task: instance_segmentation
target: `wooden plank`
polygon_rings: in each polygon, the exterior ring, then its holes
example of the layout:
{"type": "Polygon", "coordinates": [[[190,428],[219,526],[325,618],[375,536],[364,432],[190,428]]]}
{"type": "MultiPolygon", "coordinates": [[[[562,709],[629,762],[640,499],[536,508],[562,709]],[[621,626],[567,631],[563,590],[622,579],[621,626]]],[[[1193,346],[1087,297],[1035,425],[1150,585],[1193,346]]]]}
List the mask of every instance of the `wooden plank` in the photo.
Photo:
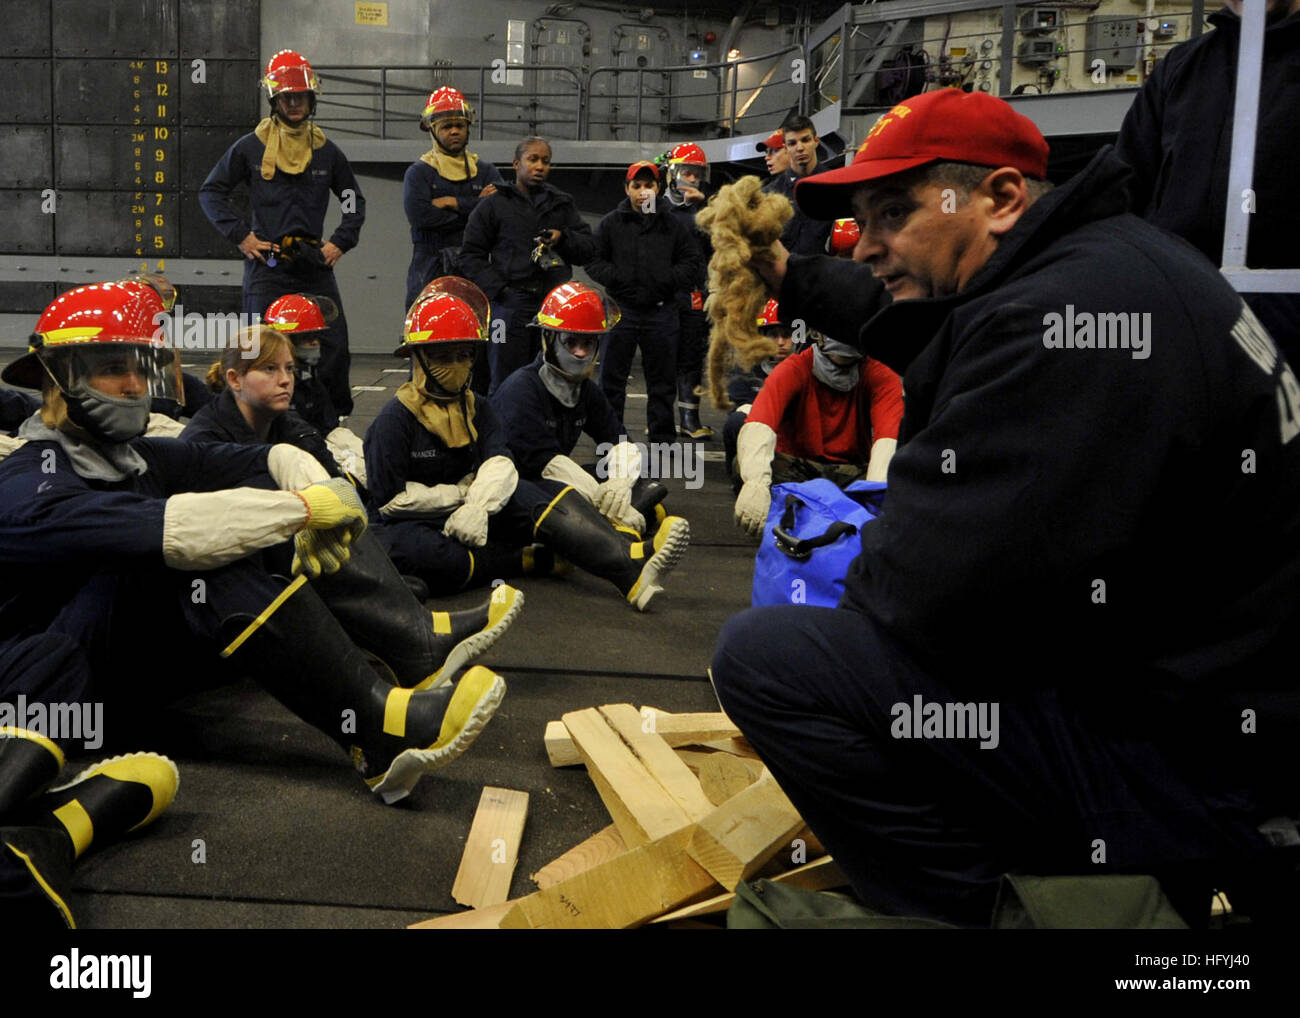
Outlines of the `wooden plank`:
{"type": "Polygon", "coordinates": [[[688,826],[516,901],[501,921],[501,929],[550,929],[627,928],[641,925],[655,916],[708,893],[717,885],[711,876],[688,857],[685,851],[695,828],[688,826]]]}
{"type": "Polygon", "coordinates": [[[714,755],[714,751],[678,748],[673,751],[690,770],[698,776],[702,765],[708,758],[714,755]]]}
{"type": "Polygon", "coordinates": [[[470,830],[452,890],[452,898],[459,903],[477,908],[504,903],[508,898],[525,822],[529,797],[528,793],[486,785],[483,790],[470,830]]]}
{"type": "MultiPolygon", "coordinates": [[[[849,882],[838,866],[828,855],[797,868],[769,878],[774,882],[792,885],[806,890],[817,891],[846,886],[849,882]]],[[[737,895],[733,892],[727,892],[661,915],[652,920],[651,924],[660,924],[728,910],[737,895]]]]}
{"type": "Polygon", "coordinates": [[[661,735],[670,746],[692,745],[713,741],[741,737],[740,729],[722,712],[705,713],[670,714],[658,713],[645,707],[648,726],[654,734],[661,735]]]}
{"type": "Polygon", "coordinates": [[[705,794],[698,779],[658,734],[651,734],[644,730],[656,719],[652,716],[645,718],[629,703],[600,706],[599,711],[655,779],[681,808],[690,822],[697,820],[712,812],[714,805],[705,794]]]}
{"type": "Polygon", "coordinates": [[[829,853],[809,828],[805,826],[791,838],[789,842],[779,849],[757,875],[773,879],[779,874],[791,871],[809,861],[819,859],[829,853]]]}
{"type": "Polygon", "coordinates": [[[769,773],[765,771],[758,781],[730,799],[696,825],[688,850],[690,856],[732,892],[738,882],[751,876],[805,826],[802,819],[769,773]]]}
{"type": "Polygon", "coordinates": [[[547,722],[544,738],[544,743],[548,758],[553,767],[581,765],[583,761],[562,721],[547,722]]]}
{"type": "Polygon", "coordinates": [[[540,888],[546,888],[626,852],[627,847],[616,825],[610,825],[577,845],[539,869],[531,878],[540,888]]]}
{"type": "Polygon", "coordinates": [[[714,806],[720,805],[754,783],[763,768],[755,763],[727,753],[714,752],[701,761],[698,774],[700,785],[705,795],[714,806]]]}
{"type": "Polygon", "coordinates": [[[652,775],[595,707],[564,714],[563,721],[587,767],[591,778],[626,844],[631,847],[645,844],[688,825],[690,821],[681,807],[652,775]]]}
{"type": "Polygon", "coordinates": [[[501,920],[516,903],[512,900],[482,908],[444,916],[411,924],[407,929],[498,929],[501,920]]]}
{"type": "Polygon", "coordinates": [[[703,747],[746,758],[757,760],[759,755],[744,738],[732,738],[700,743],[703,747]]]}
{"type": "MultiPolygon", "coordinates": [[[[698,744],[702,740],[707,740],[703,744],[735,754],[756,757],[752,747],[739,736],[739,730],[722,713],[670,714],[647,707],[642,707],[643,717],[654,717],[655,734],[661,735],[670,747],[698,744]],[[722,741],[719,746],[714,740],[722,741]]],[[[556,767],[576,765],[582,761],[562,721],[552,721],[547,723],[544,739],[549,761],[556,767]]]]}

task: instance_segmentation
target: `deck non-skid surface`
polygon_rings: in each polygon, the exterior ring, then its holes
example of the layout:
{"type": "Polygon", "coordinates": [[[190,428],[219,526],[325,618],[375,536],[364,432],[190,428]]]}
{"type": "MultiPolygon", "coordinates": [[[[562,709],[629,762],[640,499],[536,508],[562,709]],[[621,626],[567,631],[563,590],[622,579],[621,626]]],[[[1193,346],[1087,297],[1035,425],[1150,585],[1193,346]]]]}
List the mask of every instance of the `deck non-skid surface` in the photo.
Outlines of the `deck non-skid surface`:
{"type": "MultiPolygon", "coordinates": [[[[451,898],[451,889],[482,788],[491,785],[528,791],[531,800],[510,895],[532,891],[531,873],[610,822],[584,768],[551,768],[542,743],[545,724],[571,710],[618,701],[678,712],[718,710],[706,673],[718,631],[729,616],[748,606],[754,549],[732,525],[730,484],[724,479],[720,437],[704,444],[702,487],[683,478],[667,479],[669,510],[690,519],[692,544],[647,613],[636,613],[609,583],[585,574],[511,580],[525,591],[527,604],[510,631],[481,660],[505,676],[508,688],[504,703],[473,748],[447,768],[423,779],[405,802],[387,808],[369,794],[341,750],[250,682],[197,693],[130,726],[153,734],[85,756],[87,763],[111,752],[146,749],[169,754],[180,767],[181,785],[175,804],[152,827],[83,861],[76,869],[76,907],[82,928],[399,928],[421,919],[462,910],[451,898]]],[[[353,357],[353,386],[384,386],[382,391],[358,390],[351,425],[360,435],[404,378],[385,357],[353,357]]],[[[644,428],[644,382],[638,365],[632,380],[626,422],[635,440],[644,428]]],[[[453,609],[482,601],[488,591],[478,590],[430,604],[453,609]]],[[[723,415],[706,407],[703,416],[720,435],[723,415]]],[[[575,456],[590,458],[593,446],[585,439],[575,456]]]]}

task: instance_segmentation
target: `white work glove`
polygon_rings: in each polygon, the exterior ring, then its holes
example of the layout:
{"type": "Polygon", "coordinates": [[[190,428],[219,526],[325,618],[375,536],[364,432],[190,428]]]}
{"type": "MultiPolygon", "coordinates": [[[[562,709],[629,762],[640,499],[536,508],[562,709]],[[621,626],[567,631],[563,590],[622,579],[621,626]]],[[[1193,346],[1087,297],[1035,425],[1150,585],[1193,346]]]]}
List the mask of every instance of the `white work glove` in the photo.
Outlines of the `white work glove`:
{"type": "Polygon", "coordinates": [[[148,421],[144,437],[154,438],[158,437],[171,438],[179,437],[184,430],[185,424],[164,414],[151,412],[148,417],[148,421]]]}
{"type": "Polygon", "coordinates": [[[752,403],[745,403],[736,408],[736,412],[740,413],[747,416],[752,409],[752,403]]]}
{"type": "Polygon", "coordinates": [[[752,537],[761,537],[770,509],[771,464],[776,444],[776,433],[767,425],[754,421],[745,423],[738,434],[736,461],[743,484],[735,504],[735,523],[752,537]]]}
{"type": "Polygon", "coordinates": [[[444,523],[443,533],[468,547],[483,547],[487,540],[490,515],[482,506],[465,504],[453,512],[444,523]]]}
{"type": "Polygon", "coordinates": [[[872,445],[865,480],[883,482],[887,481],[887,473],[888,467],[897,446],[897,440],[893,438],[879,438],[872,445]]]}
{"type": "MultiPolygon", "coordinates": [[[[595,506],[602,485],[593,475],[567,456],[557,455],[550,460],[542,472],[542,478],[560,482],[573,488],[595,506]]],[[[607,516],[615,524],[633,528],[644,534],[645,522],[643,515],[630,506],[630,502],[619,516],[607,516]]]]}
{"type": "Polygon", "coordinates": [[[4,459],[25,444],[25,440],[11,437],[4,434],[0,434],[0,460],[4,459]]]}
{"type": "Polygon", "coordinates": [[[613,447],[607,455],[602,465],[606,480],[600,483],[594,502],[599,511],[609,519],[621,521],[631,509],[631,491],[640,469],[640,452],[635,446],[624,440],[613,447]]]}
{"type": "Polygon", "coordinates": [[[406,516],[429,515],[456,508],[462,505],[469,490],[469,477],[458,484],[441,484],[429,486],[408,480],[404,490],[396,495],[378,511],[385,516],[406,516]]]}
{"type": "Polygon", "coordinates": [[[346,427],[338,426],[325,436],[326,445],[341,469],[355,477],[362,486],[367,484],[363,444],[362,439],[346,427]]]}
{"type": "Polygon", "coordinates": [[[491,457],[481,464],[468,488],[463,505],[450,515],[444,525],[442,532],[469,547],[482,547],[487,541],[489,516],[502,508],[513,494],[518,482],[518,475],[513,461],[504,455],[491,457]]]}
{"type": "Polygon", "coordinates": [[[555,481],[572,487],[581,494],[590,502],[595,503],[601,483],[590,473],[569,457],[564,455],[555,455],[544,467],[541,474],[543,479],[555,481]]]}
{"type": "Polygon", "coordinates": [[[328,471],[311,455],[298,447],[285,443],[277,443],[272,446],[268,455],[268,471],[280,489],[288,491],[304,489],[313,484],[327,482],[330,478],[328,471]]]}

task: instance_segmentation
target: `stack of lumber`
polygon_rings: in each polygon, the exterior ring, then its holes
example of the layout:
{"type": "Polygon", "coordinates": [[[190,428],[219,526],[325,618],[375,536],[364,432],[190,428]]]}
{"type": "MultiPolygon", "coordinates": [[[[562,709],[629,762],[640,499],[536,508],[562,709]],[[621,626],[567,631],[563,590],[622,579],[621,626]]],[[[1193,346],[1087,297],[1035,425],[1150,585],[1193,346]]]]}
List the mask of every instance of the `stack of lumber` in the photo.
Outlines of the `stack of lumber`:
{"type": "Polygon", "coordinates": [[[486,787],[468,839],[452,896],[473,910],[416,924],[413,928],[624,928],[682,921],[728,909],[739,881],[761,876],[813,890],[842,885],[847,882],[726,714],[673,714],[628,704],[610,704],[569,713],[548,725],[544,737],[547,754],[554,767],[584,765],[613,822],[531,875],[539,890],[522,898],[506,901],[524,824],[527,794],[486,787]]]}

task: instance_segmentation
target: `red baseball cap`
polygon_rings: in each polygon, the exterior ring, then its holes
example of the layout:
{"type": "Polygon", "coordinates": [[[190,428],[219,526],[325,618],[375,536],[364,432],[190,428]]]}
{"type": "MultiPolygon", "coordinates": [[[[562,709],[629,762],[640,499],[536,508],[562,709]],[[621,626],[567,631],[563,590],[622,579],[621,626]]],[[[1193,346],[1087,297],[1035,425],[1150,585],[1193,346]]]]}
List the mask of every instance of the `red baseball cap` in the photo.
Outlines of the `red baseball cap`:
{"type": "Polygon", "coordinates": [[[944,88],[900,102],[876,122],[858,149],[851,166],[807,177],[795,186],[795,199],[801,211],[815,219],[833,219],[849,213],[851,193],[856,185],[940,160],[1019,169],[1025,176],[1045,180],[1049,146],[1036,125],[1001,99],[982,92],[966,93],[954,88],[944,88]]]}
{"type": "Polygon", "coordinates": [[[764,141],[756,143],[756,151],[763,153],[770,150],[784,148],[784,136],[782,131],[779,129],[775,131],[764,141]]]}
{"type": "Polygon", "coordinates": [[[626,178],[627,181],[632,181],[639,175],[644,172],[648,172],[657,182],[659,179],[659,171],[657,166],[651,161],[643,160],[635,162],[628,167],[626,178]]]}

